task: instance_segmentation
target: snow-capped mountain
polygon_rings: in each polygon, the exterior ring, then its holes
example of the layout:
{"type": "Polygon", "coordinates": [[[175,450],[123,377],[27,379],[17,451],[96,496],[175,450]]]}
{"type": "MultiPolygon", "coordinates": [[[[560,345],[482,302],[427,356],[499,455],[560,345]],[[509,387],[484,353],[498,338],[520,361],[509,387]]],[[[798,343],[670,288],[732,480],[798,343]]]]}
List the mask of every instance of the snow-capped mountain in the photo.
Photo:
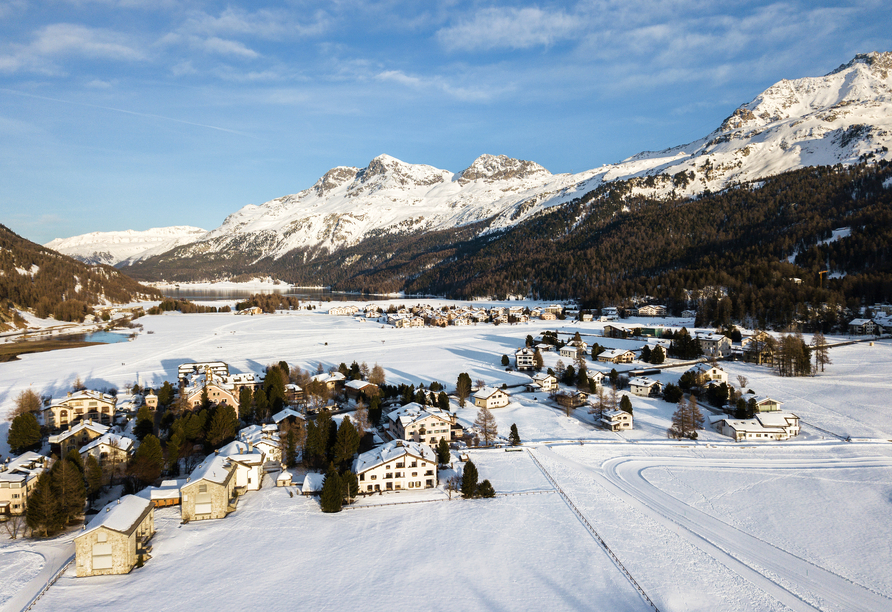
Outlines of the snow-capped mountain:
{"type": "Polygon", "coordinates": [[[130,265],[135,262],[170,250],[178,246],[194,242],[206,234],[206,230],[200,228],[185,226],[164,227],[141,231],[130,230],[107,232],[97,232],[61,239],[55,239],[44,246],[89,264],[130,265]]]}
{"type": "MultiPolygon", "coordinates": [[[[892,159],[888,149],[892,136],[892,53],[863,54],[823,77],[781,81],[733,112],[712,134],[691,143],[656,152],[644,152],[623,161],[576,174],[553,174],[534,162],[482,154],[466,170],[456,173],[426,165],[406,163],[384,154],[374,159],[365,168],[337,167],[324,174],[311,188],[258,205],[249,205],[230,215],[220,227],[188,241],[165,258],[244,255],[252,262],[268,257],[277,259],[296,248],[325,248],[331,251],[358,244],[368,237],[445,229],[490,220],[483,233],[515,225],[551,207],[565,203],[612,181],[629,180],[623,192],[658,197],[693,195],[807,166],[852,163],[865,158],[892,159]]],[[[110,248],[98,247],[90,251],[111,252],[110,248]]]]}

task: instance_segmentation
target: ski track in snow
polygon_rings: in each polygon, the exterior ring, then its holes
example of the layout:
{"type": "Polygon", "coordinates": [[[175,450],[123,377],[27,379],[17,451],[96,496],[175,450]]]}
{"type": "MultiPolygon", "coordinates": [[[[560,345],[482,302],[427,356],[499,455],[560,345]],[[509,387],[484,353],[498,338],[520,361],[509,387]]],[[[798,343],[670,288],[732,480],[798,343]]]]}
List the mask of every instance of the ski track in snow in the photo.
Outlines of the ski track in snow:
{"type": "Polygon", "coordinates": [[[886,611],[892,608],[892,599],[865,585],[861,585],[784,550],[695,508],[658,489],[643,476],[648,469],[673,467],[719,469],[747,469],[776,471],[829,470],[844,468],[892,468],[892,459],[871,457],[838,459],[818,458],[807,459],[739,460],[699,459],[683,457],[625,457],[607,460],[603,465],[603,471],[590,467],[554,452],[550,447],[542,446],[534,451],[544,460],[559,463],[586,474],[594,481],[666,526],[683,528],[679,533],[687,540],[792,610],[886,611]]]}

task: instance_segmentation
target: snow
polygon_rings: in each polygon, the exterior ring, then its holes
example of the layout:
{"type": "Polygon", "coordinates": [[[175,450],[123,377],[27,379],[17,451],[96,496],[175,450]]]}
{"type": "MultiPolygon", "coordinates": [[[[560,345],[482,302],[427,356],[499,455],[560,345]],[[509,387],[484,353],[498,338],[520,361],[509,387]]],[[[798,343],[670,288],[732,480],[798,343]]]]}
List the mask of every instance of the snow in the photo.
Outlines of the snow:
{"type": "MultiPolygon", "coordinates": [[[[247,494],[227,519],[180,524],[178,508],[157,509],[152,559],[126,576],[76,579],[71,568],[36,605],[34,610],[75,610],[125,605],[133,610],[264,606],[275,609],[289,607],[298,592],[303,605],[372,609],[642,610],[645,604],[532,459],[534,455],[661,610],[799,610],[808,605],[824,610],[888,610],[892,601],[892,566],[883,562],[892,533],[888,515],[892,476],[892,417],[884,404],[892,374],[892,342],[881,340],[831,348],[827,371],[810,378],[781,378],[754,363],[722,362],[731,382],[743,374],[756,392],[776,399],[802,420],[803,433],[789,442],[736,443],[714,431],[703,431],[698,442],[669,440],[665,435],[674,407],[658,398],[632,397],[636,429],[615,433],[593,427],[594,417],[581,407],[568,416],[543,394],[513,390],[510,405],[492,410],[502,437],[516,424],[525,447],[517,453],[498,449],[467,450],[482,479],[490,479],[499,496],[489,500],[449,500],[442,483],[438,489],[368,497],[338,515],[321,514],[318,499],[288,495],[294,488],[270,486],[247,494]],[[265,569],[244,581],[242,565],[231,561],[252,556],[262,553],[265,569]],[[445,598],[430,589],[431,580],[455,586],[445,598]],[[344,571],[318,572],[319,559],[344,571]],[[210,585],[214,588],[169,588],[173,585],[210,585]],[[370,597],[366,585],[389,596],[370,597]]],[[[389,384],[444,382],[450,391],[460,371],[493,386],[525,384],[529,375],[504,371],[499,359],[546,329],[587,335],[613,347],[633,347],[641,342],[599,338],[603,324],[565,321],[406,330],[302,311],[244,318],[228,314],[146,316],[140,320],[151,335],[141,334],[134,342],[24,355],[14,368],[0,368],[0,410],[9,413],[16,393],[30,385],[41,393],[62,394],[78,374],[89,387],[127,387],[139,376],[150,386],[176,378],[179,363],[224,359],[233,371],[260,373],[265,365],[282,359],[310,370],[352,361],[382,364],[389,384]]],[[[1,596],[20,598],[37,580],[38,562],[24,557],[36,544],[0,536],[0,559],[18,569],[0,572],[1,596]]],[[[459,422],[469,427],[478,410],[453,404],[459,422]]],[[[676,382],[686,366],[647,376],[662,382],[676,382]]],[[[53,547],[69,546],[71,537],[63,535],[53,547]]],[[[553,366],[559,356],[545,353],[546,366],[553,366]]]]}
{"type": "Polygon", "coordinates": [[[182,244],[190,243],[204,235],[207,231],[200,228],[184,226],[156,228],[143,231],[130,230],[106,232],[94,232],[68,238],[57,238],[43,246],[92,264],[105,264],[114,265],[124,262],[128,264],[165,252],[182,244]]]}
{"type": "Polygon", "coordinates": [[[93,518],[82,533],[86,533],[100,527],[105,527],[109,529],[123,533],[127,533],[137,522],[151,504],[150,500],[134,495],[125,495],[118,500],[110,503],[93,518]]]}

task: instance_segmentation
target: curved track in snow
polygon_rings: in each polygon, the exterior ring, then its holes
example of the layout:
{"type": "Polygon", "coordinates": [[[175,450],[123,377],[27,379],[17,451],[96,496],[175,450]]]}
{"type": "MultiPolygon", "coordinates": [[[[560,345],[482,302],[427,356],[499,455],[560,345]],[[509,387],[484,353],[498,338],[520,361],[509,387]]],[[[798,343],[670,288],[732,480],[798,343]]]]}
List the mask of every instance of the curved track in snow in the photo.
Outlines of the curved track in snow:
{"type": "Polygon", "coordinates": [[[562,456],[547,447],[540,447],[535,450],[543,457],[589,473],[598,483],[663,525],[678,531],[679,535],[792,610],[832,610],[884,612],[892,609],[892,599],[872,589],[823,568],[691,506],[662,491],[645,479],[644,473],[647,469],[664,467],[717,469],[742,468],[803,471],[848,468],[892,467],[892,459],[876,458],[772,460],[767,467],[765,461],[705,459],[682,457],[627,457],[608,460],[602,466],[603,471],[562,456]]]}

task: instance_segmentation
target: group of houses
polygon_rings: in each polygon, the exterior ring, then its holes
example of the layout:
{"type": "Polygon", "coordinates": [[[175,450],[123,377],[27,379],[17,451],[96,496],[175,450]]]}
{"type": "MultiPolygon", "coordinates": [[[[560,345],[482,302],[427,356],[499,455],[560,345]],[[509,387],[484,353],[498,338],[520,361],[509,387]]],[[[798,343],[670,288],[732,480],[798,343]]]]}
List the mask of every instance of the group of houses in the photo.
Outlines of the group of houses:
{"type": "Polygon", "coordinates": [[[494,306],[489,309],[471,306],[446,306],[436,307],[429,305],[403,306],[385,311],[376,304],[369,304],[363,310],[354,305],[336,306],[328,310],[328,314],[339,316],[353,316],[362,319],[391,325],[398,328],[463,326],[479,323],[525,323],[532,319],[555,320],[564,313],[564,306],[555,304],[544,307],[528,308],[521,306],[494,306]]]}

